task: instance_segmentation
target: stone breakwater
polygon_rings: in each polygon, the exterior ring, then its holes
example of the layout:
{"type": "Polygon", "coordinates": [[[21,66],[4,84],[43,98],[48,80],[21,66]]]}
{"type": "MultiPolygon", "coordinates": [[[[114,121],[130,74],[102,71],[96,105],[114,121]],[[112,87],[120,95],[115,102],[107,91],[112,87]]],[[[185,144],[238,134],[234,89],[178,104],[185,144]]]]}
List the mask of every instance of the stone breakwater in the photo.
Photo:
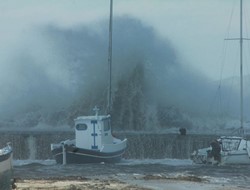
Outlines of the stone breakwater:
{"type": "MultiPolygon", "coordinates": [[[[139,132],[141,133],[134,132],[127,133],[121,132],[115,132],[114,135],[120,138],[128,138],[128,147],[126,152],[123,158],[130,159],[160,159],[165,158],[188,159],[191,153],[198,148],[209,146],[210,142],[219,136],[213,135],[202,135],[188,134],[184,136],[177,134],[171,134],[147,133],[139,132]]],[[[3,146],[8,142],[12,143],[14,154],[14,159],[22,159],[20,160],[31,159],[44,160],[53,158],[50,149],[50,143],[58,143],[64,140],[74,138],[74,131],[40,131],[24,130],[20,131],[16,130],[8,131],[1,131],[0,145],[3,146]]]]}

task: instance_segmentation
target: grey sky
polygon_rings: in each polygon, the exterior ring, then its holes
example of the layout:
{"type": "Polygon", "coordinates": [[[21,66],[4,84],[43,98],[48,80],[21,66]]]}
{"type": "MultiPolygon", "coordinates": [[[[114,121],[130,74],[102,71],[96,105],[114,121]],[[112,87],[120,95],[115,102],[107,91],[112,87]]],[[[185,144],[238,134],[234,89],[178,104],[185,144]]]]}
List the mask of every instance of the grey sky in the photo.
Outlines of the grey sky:
{"type": "MultiPolygon", "coordinates": [[[[191,65],[196,72],[200,72],[214,80],[219,78],[222,66],[223,46],[224,38],[229,37],[239,37],[239,29],[239,0],[114,0],[114,16],[129,15],[138,18],[148,25],[153,27],[159,35],[171,41],[181,58],[181,62],[187,66],[191,65]],[[227,33],[232,11],[233,11],[233,17],[229,35],[227,33]]],[[[109,12],[109,0],[24,0],[20,1],[18,0],[3,1],[0,1],[0,21],[1,25],[0,36],[1,43],[0,44],[0,70],[6,70],[6,63],[13,51],[18,50],[24,42],[22,37],[30,35],[32,28],[45,24],[57,25],[61,27],[74,27],[83,24],[93,25],[101,19],[107,19],[109,12]]],[[[222,78],[238,74],[238,58],[233,57],[234,53],[229,53],[232,57],[225,61],[222,78]]],[[[237,52],[238,42],[225,42],[231,46],[233,52],[237,52]]],[[[246,10],[250,8],[250,2],[244,1],[246,10]]],[[[246,11],[245,15],[248,19],[249,24],[250,13],[246,11]]],[[[246,72],[250,72],[246,65],[246,72]]],[[[30,40],[34,40],[33,36],[30,40]]]]}

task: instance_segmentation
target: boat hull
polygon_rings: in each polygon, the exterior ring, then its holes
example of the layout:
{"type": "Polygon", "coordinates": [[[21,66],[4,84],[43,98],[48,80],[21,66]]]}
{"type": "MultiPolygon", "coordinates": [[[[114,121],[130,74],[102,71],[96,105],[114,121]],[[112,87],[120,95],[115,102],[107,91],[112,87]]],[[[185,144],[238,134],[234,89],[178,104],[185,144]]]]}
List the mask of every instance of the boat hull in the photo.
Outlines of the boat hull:
{"type": "MultiPolygon", "coordinates": [[[[66,156],[65,160],[67,164],[76,164],[95,163],[102,163],[100,162],[109,163],[115,163],[120,161],[125,151],[125,149],[119,150],[120,151],[105,153],[107,152],[102,152],[94,150],[90,150],[86,149],[78,148],[74,146],[68,146],[66,147],[65,148],[65,156],[66,156]]],[[[63,155],[64,155],[62,146],[52,150],[52,153],[55,159],[58,164],[63,164],[63,155]]]]}
{"type": "MultiPolygon", "coordinates": [[[[220,164],[225,165],[229,165],[242,164],[242,165],[246,164],[250,164],[250,142],[240,137],[224,137],[220,140],[222,144],[221,145],[225,150],[220,151],[220,155],[221,159],[220,164]],[[237,147],[237,149],[235,148],[233,147],[237,147]],[[231,150],[234,149],[236,150],[231,150]]],[[[210,154],[213,148],[210,147],[206,148],[200,149],[196,151],[191,155],[191,158],[195,164],[216,164],[219,162],[214,160],[214,159],[210,154]]]]}
{"type": "Polygon", "coordinates": [[[236,153],[236,151],[228,153],[223,153],[223,151],[221,157],[222,159],[222,163],[228,165],[228,164],[232,165],[237,164],[250,164],[250,159],[248,155],[247,151],[241,150],[243,151],[237,151],[236,153]]]}
{"type": "MultiPolygon", "coordinates": [[[[221,164],[224,165],[231,165],[242,164],[242,165],[246,164],[250,164],[250,159],[247,152],[241,152],[237,151],[239,152],[221,152],[221,164]]],[[[197,155],[192,155],[191,158],[195,164],[214,164],[218,163],[218,162],[204,154],[195,154],[197,155]]]]}
{"type": "Polygon", "coordinates": [[[13,177],[12,164],[12,151],[10,151],[5,154],[1,155],[0,156],[0,189],[2,189],[6,190],[11,189],[12,181],[13,177]]]}

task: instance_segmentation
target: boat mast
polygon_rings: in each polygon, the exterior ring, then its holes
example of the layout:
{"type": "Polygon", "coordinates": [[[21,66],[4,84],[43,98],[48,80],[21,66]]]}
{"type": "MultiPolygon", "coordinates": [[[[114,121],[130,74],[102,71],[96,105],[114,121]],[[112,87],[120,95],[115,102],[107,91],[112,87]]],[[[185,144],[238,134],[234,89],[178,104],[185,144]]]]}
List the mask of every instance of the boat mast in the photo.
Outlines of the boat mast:
{"type": "Polygon", "coordinates": [[[239,131],[240,135],[244,136],[244,131],[243,114],[244,111],[243,106],[243,41],[246,40],[250,40],[246,38],[243,38],[243,0],[240,0],[240,37],[238,38],[230,38],[225,40],[239,40],[240,42],[240,129],[239,131]]]}
{"type": "Polygon", "coordinates": [[[112,69],[112,25],[113,9],[113,0],[110,0],[110,11],[109,28],[109,52],[108,56],[109,72],[109,80],[108,97],[108,104],[107,108],[108,110],[108,114],[110,114],[112,107],[112,71],[111,73],[112,69]]]}
{"type": "Polygon", "coordinates": [[[243,30],[242,32],[243,24],[242,20],[243,12],[243,0],[240,0],[240,131],[241,135],[244,135],[243,122],[243,30]]]}

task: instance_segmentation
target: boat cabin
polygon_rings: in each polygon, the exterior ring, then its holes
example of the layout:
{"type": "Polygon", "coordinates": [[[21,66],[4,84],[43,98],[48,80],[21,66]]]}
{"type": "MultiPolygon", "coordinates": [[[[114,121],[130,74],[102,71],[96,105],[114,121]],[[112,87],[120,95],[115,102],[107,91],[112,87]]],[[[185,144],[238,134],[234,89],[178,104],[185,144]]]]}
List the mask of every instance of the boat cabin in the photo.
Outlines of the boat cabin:
{"type": "Polygon", "coordinates": [[[233,137],[222,137],[217,141],[219,141],[221,145],[222,151],[228,151],[243,150],[245,149],[246,151],[247,146],[247,142],[244,138],[240,137],[236,137],[232,136],[233,137]]]}
{"type": "Polygon", "coordinates": [[[113,137],[111,131],[110,119],[110,115],[98,116],[100,115],[96,115],[94,116],[82,116],[78,117],[74,120],[75,122],[75,139],[76,147],[81,148],[92,150],[101,151],[105,144],[112,144],[113,142],[113,137]]]}

